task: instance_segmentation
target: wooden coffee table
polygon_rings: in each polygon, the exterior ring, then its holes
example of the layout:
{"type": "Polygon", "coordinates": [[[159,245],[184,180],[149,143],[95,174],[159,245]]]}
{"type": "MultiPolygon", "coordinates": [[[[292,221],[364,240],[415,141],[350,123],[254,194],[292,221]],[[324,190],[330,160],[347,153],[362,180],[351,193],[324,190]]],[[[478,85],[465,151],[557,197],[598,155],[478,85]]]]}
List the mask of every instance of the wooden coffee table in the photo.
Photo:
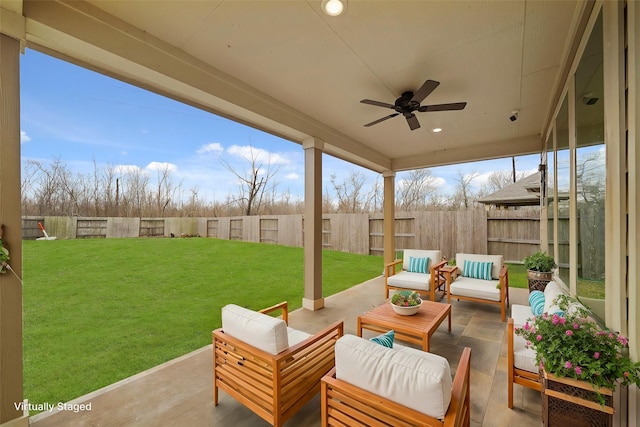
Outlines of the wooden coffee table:
{"type": "Polygon", "coordinates": [[[397,314],[393,309],[388,301],[362,315],[357,318],[357,335],[361,337],[363,329],[384,333],[390,330],[394,330],[395,338],[404,341],[421,345],[424,351],[429,351],[429,342],[430,338],[447,316],[448,318],[448,332],[451,332],[451,305],[442,303],[424,300],[419,310],[415,315],[406,316],[397,314]]]}

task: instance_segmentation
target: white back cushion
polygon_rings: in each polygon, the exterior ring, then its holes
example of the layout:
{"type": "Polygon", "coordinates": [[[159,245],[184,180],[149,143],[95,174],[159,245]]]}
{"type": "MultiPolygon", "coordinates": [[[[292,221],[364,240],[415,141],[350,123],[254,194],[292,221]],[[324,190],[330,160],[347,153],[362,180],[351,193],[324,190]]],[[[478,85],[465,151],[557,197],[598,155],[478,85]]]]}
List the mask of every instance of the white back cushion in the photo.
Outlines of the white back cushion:
{"type": "Polygon", "coordinates": [[[277,354],[285,350],[289,347],[288,341],[287,326],[284,320],[276,318],[232,304],[222,307],[222,328],[225,333],[246,343],[271,354],[277,354]]]}
{"type": "Polygon", "coordinates": [[[491,273],[493,279],[499,279],[499,275],[503,265],[504,261],[502,255],[491,255],[473,254],[458,253],[456,256],[456,264],[461,274],[465,260],[472,261],[489,262],[493,262],[491,273]]]}
{"type": "Polygon", "coordinates": [[[558,283],[554,281],[550,281],[546,286],[544,292],[544,297],[545,299],[543,313],[553,314],[557,312],[561,311],[555,302],[558,295],[565,293],[562,287],[558,283]]]}
{"type": "Polygon", "coordinates": [[[443,357],[405,346],[401,350],[391,349],[353,335],[345,335],[336,342],[335,351],[336,378],[437,419],[443,420],[451,399],[452,378],[448,361],[443,357]]]}
{"type": "Polygon", "coordinates": [[[418,258],[424,258],[428,257],[429,259],[427,266],[427,273],[430,274],[430,268],[435,264],[439,263],[442,259],[442,255],[441,251],[437,250],[427,250],[405,249],[403,252],[403,270],[408,270],[409,266],[409,257],[418,258]]]}

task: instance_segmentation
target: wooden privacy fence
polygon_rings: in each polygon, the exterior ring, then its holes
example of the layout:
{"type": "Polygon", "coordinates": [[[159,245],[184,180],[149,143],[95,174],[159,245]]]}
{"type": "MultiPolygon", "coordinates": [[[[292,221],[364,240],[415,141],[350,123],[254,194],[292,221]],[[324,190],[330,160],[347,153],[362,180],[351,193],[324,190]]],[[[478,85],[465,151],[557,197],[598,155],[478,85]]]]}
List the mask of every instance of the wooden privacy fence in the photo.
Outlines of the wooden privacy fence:
{"type": "MultiPolygon", "coordinates": [[[[266,216],[217,217],[211,218],[177,217],[167,218],[132,218],[112,217],[100,218],[78,217],[22,217],[23,239],[35,239],[42,236],[38,222],[43,224],[49,236],[54,236],[58,239],[151,237],[192,237],[196,236],[303,247],[303,215],[271,215],[266,216]]],[[[473,210],[469,211],[423,211],[396,214],[395,229],[396,249],[439,249],[448,258],[455,257],[456,253],[502,254],[508,261],[518,261],[539,249],[540,218],[538,210],[514,211],[497,211],[473,210]]],[[[383,214],[357,214],[324,214],[322,224],[322,248],[353,253],[383,255],[383,214]]]]}

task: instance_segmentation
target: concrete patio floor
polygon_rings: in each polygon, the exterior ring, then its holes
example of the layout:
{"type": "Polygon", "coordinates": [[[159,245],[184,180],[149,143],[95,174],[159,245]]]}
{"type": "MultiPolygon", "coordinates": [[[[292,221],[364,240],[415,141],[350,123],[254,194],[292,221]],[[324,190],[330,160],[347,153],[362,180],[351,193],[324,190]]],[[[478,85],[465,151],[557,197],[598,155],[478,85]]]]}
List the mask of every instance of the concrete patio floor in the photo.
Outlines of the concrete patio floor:
{"type": "MultiPolygon", "coordinates": [[[[213,390],[212,346],[210,345],[75,400],[69,404],[91,404],[91,410],[75,412],[67,410],[39,414],[31,417],[30,424],[35,427],[64,426],[223,426],[246,427],[269,425],[221,390],[219,406],[214,407],[212,400],[213,390]]],[[[444,356],[449,360],[453,373],[464,347],[471,347],[471,426],[500,426],[537,427],[541,425],[541,400],[539,392],[514,385],[514,410],[507,407],[507,381],[506,324],[500,321],[499,307],[452,300],[452,332],[447,333],[447,321],[443,323],[431,339],[431,352],[444,356]]],[[[326,299],[324,309],[314,312],[302,309],[290,313],[289,322],[291,327],[312,333],[337,320],[343,319],[346,333],[355,334],[357,316],[384,301],[384,278],[378,277],[326,299]]],[[[318,395],[284,425],[288,426],[320,426],[320,399],[318,395]]],[[[511,288],[511,304],[527,304],[528,290],[511,288]]]]}

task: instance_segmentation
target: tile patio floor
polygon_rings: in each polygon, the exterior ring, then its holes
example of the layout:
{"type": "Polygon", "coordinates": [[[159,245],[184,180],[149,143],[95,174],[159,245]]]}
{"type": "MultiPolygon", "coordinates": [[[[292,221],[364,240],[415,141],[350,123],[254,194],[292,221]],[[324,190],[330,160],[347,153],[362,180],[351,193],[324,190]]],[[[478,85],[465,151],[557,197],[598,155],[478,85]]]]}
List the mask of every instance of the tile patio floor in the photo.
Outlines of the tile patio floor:
{"type": "MultiPolygon", "coordinates": [[[[31,418],[31,427],[70,426],[209,426],[258,427],[269,425],[221,390],[219,406],[214,408],[212,401],[212,345],[203,348],[77,399],[70,403],[91,403],[91,411],[77,412],[68,411],[39,414],[31,418]]],[[[431,351],[448,359],[454,372],[463,347],[471,347],[471,426],[493,427],[502,426],[537,427],[541,425],[540,407],[541,401],[539,393],[518,385],[514,386],[514,409],[507,408],[507,387],[506,324],[500,321],[499,307],[452,300],[452,332],[447,334],[447,321],[443,323],[431,339],[431,351]]],[[[343,318],[346,333],[355,334],[357,316],[383,302],[384,284],[382,277],[378,277],[326,299],[324,309],[314,312],[301,309],[290,313],[289,324],[294,328],[313,333],[330,323],[343,318]]],[[[284,425],[288,427],[314,427],[320,425],[320,399],[318,395],[284,425]]],[[[529,291],[525,289],[510,289],[511,303],[526,304],[529,291]]]]}

